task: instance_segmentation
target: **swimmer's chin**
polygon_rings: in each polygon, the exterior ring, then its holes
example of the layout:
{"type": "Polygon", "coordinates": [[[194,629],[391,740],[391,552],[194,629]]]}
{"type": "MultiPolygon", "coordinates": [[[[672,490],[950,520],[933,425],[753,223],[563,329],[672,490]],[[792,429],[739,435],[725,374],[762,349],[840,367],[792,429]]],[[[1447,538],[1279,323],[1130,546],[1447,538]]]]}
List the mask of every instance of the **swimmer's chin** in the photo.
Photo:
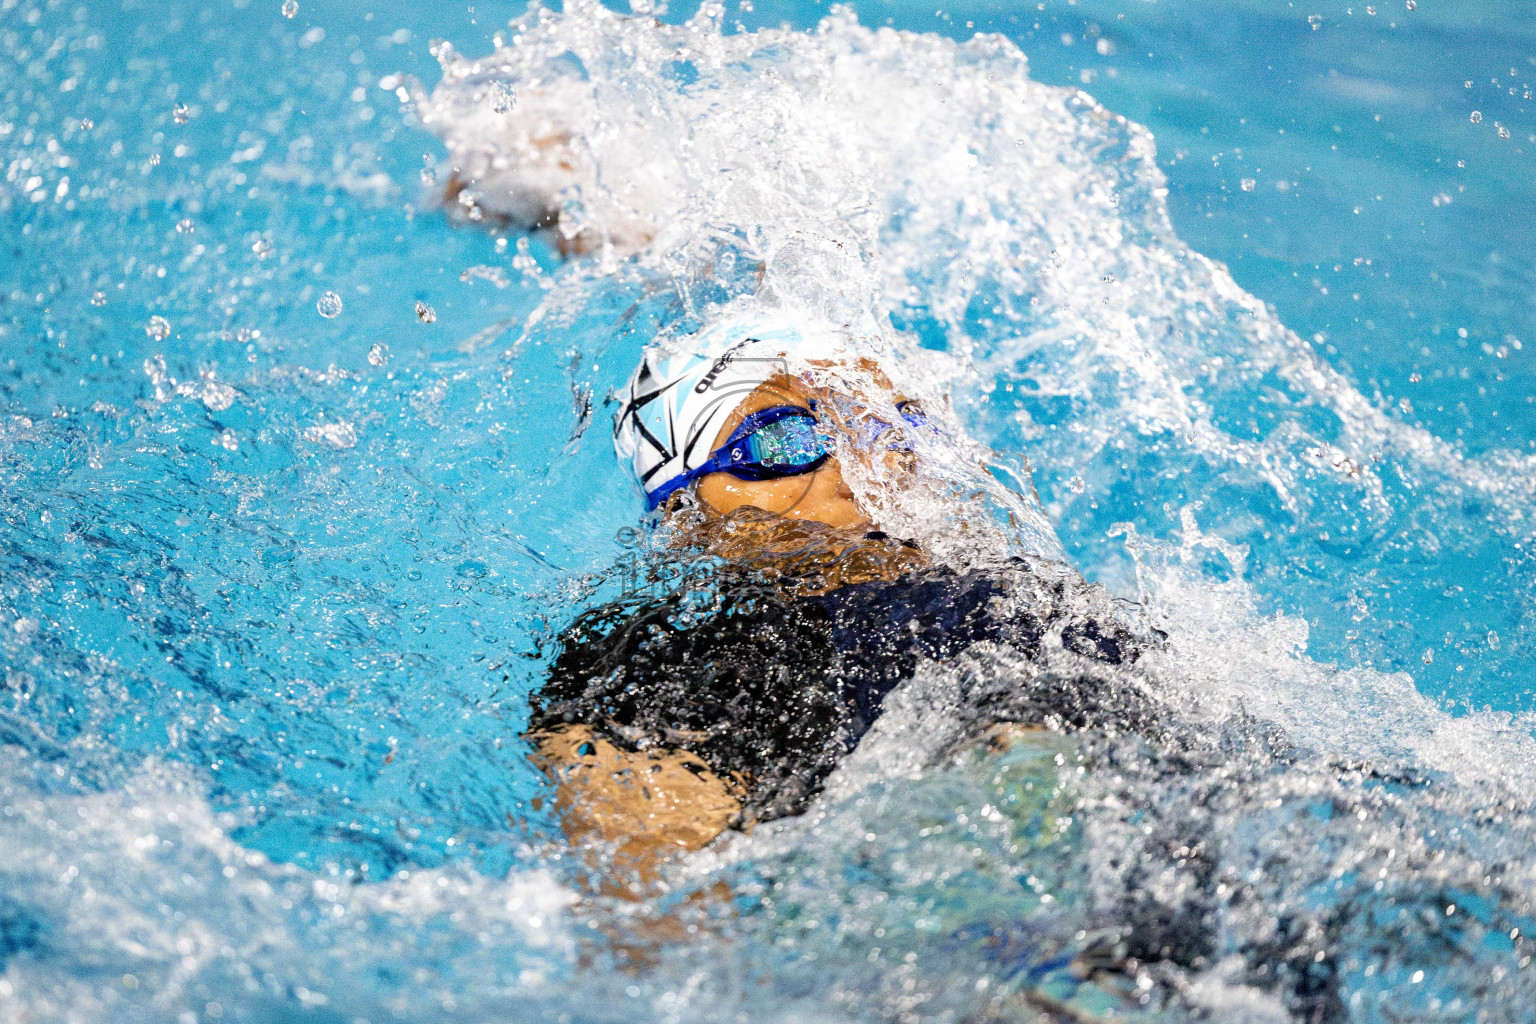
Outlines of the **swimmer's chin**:
{"type": "Polygon", "coordinates": [[[830,590],[852,583],[878,579],[895,579],[929,565],[927,556],[915,542],[890,536],[866,518],[846,525],[832,525],[815,520],[790,518],[747,505],[722,515],[699,506],[677,506],[669,512],[663,523],[673,547],[768,573],[799,589],[830,590]]]}

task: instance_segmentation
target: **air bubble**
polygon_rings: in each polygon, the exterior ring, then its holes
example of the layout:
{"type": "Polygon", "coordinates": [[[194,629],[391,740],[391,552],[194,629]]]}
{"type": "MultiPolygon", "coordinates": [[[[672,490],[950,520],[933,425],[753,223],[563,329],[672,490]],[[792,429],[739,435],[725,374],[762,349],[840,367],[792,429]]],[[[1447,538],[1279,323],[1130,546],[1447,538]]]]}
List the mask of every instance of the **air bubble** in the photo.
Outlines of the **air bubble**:
{"type": "Polygon", "coordinates": [[[171,326],[168,320],[162,316],[154,315],[145,328],[147,334],[156,341],[163,341],[171,334],[171,326]]]}
{"type": "Polygon", "coordinates": [[[298,11],[299,7],[297,0],[285,0],[281,8],[281,12],[284,17],[291,19],[295,17],[298,11]]]}
{"type": "Polygon", "coordinates": [[[367,356],[368,362],[373,366],[378,367],[382,367],[387,364],[390,354],[388,346],[381,343],[375,343],[370,349],[367,356]]]}
{"type": "Polygon", "coordinates": [[[316,307],[321,316],[331,320],[341,315],[343,307],[343,300],[338,294],[332,291],[326,291],[316,303],[316,307]]]}
{"type": "Polygon", "coordinates": [[[258,239],[253,244],[251,248],[253,252],[259,260],[264,260],[271,255],[273,248],[272,244],[265,239],[258,239]]]}
{"type": "Polygon", "coordinates": [[[1480,123],[1483,119],[1482,112],[1474,110],[1470,116],[1471,123],[1480,123]]]}
{"type": "Polygon", "coordinates": [[[81,119],[79,127],[81,131],[91,131],[95,126],[93,120],[88,118],[81,119]]]}
{"type": "Polygon", "coordinates": [[[1372,16],[1376,15],[1377,12],[1374,6],[1367,5],[1365,9],[1368,15],[1372,16]]]}
{"type": "Polygon", "coordinates": [[[107,305],[107,297],[104,291],[95,291],[90,300],[92,306],[101,307],[107,305]]]}
{"type": "Polygon", "coordinates": [[[1307,20],[1312,29],[1315,31],[1319,29],[1323,19],[1322,19],[1321,15],[1313,14],[1308,16],[1307,20]]]}
{"type": "Polygon", "coordinates": [[[1417,6],[1416,0],[1406,0],[1406,9],[1410,11],[1416,10],[1417,6]]]}
{"type": "Polygon", "coordinates": [[[173,110],[173,119],[176,124],[185,124],[190,120],[190,115],[188,106],[184,104],[177,104],[173,110]]]}
{"type": "Polygon", "coordinates": [[[419,321],[428,324],[433,323],[437,320],[437,315],[433,307],[421,301],[415,302],[415,313],[419,321]]]}
{"type": "Polygon", "coordinates": [[[1509,139],[1511,136],[1510,130],[1506,127],[1501,125],[1502,126],[1498,126],[1498,134],[1500,138],[1509,139]]]}
{"type": "Polygon", "coordinates": [[[1249,178],[1243,178],[1240,182],[1241,191],[1250,192],[1255,190],[1257,184],[1256,179],[1249,178]]]}
{"type": "Polygon", "coordinates": [[[195,228],[194,222],[189,218],[184,218],[176,223],[176,231],[180,234],[187,234],[193,232],[195,228]]]}

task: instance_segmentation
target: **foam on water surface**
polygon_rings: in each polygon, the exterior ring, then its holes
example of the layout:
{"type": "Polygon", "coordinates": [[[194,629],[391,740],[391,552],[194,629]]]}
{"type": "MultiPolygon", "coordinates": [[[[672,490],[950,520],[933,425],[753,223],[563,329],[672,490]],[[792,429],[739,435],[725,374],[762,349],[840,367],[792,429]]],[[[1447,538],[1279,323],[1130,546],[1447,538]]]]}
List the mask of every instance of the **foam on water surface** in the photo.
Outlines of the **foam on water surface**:
{"type": "MultiPolygon", "coordinates": [[[[672,27],[582,3],[520,17],[484,57],[435,44],[441,82],[362,72],[397,36],[359,23],[303,101],[350,112],[330,133],[236,74],[169,97],[150,134],[125,129],[181,52],[147,56],[110,90],[88,63],[55,75],[99,85],[103,108],[47,145],[8,78],[6,218],[38,259],[9,271],[16,299],[46,295],[7,322],[9,418],[0,427],[5,489],[3,867],[0,1007],[30,1019],[597,1020],[976,1020],[1132,1012],[1230,1020],[1519,1020],[1532,1001],[1528,949],[1536,746],[1518,694],[1496,711],[1449,711],[1401,670],[1430,649],[1505,679],[1528,666],[1532,459],[1497,448],[1474,457],[1373,401],[1173,231],[1151,134],[1077,90],[1040,84],[1013,43],[873,29],[838,11],[813,30],[721,34],[717,8],[672,27]],[[519,736],[552,629],[621,583],[641,506],[607,444],[607,398],[652,338],[680,339],[733,302],[835,324],[933,412],[940,438],[921,446],[930,479],[895,503],[876,473],[852,481],[895,527],[956,563],[1067,553],[1167,641],[1117,684],[1146,689],[1164,712],[1156,737],[1033,735],[993,750],[954,746],[959,685],[1035,686],[1052,671],[988,649],[921,669],[813,809],[675,864],[663,889],[639,902],[586,896],[519,736]],[[1316,630],[1293,609],[1317,593],[1367,636],[1346,665],[1309,657],[1316,630]],[[1402,596],[1425,589],[1499,592],[1475,615],[1402,596]],[[1079,965],[1117,943],[1139,966],[1084,980],[1079,965]],[[505,215],[550,225],[531,245],[497,223],[505,215]],[[423,126],[445,139],[449,156],[422,162],[423,126]],[[68,255],[47,281],[43,236],[68,255]],[[456,172],[473,184],[432,209],[456,172]],[[72,236],[69,213],[94,224],[91,242],[72,236]],[[220,103],[252,119],[215,125],[220,103]]],[[[327,38],[305,7],[257,45],[301,67],[327,38]]],[[[101,49],[87,17],[56,29],[72,61],[101,49]]],[[[15,27],[3,42],[18,66],[39,57],[15,27]]]]}

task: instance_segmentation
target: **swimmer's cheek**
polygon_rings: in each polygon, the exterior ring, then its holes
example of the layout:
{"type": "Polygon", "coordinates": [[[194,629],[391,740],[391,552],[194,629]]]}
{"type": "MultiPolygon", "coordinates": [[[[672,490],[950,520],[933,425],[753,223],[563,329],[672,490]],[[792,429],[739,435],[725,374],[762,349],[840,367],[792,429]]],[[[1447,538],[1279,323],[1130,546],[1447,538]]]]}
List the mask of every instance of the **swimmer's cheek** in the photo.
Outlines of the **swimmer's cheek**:
{"type": "Polygon", "coordinates": [[[762,481],[744,481],[725,473],[711,474],[700,481],[697,494],[701,501],[717,514],[725,515],[743,507],[750,506],[787,518],[818,522],[840,529],[869,525],[868,517],[843,478],[837,459],[831,459],[815,473],[762,481]]]}

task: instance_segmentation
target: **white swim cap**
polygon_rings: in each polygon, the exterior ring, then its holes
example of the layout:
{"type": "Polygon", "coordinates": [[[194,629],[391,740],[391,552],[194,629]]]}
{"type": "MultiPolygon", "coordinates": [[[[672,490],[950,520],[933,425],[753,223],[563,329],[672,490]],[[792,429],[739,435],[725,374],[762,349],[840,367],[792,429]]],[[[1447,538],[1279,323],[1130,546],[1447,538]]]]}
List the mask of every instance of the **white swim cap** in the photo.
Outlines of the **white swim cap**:
{"type": "Polygon", "coordinates": [[[841,339],[829,329],[810,334],[780,316],[760,314],[737,317],[710,326],[691,338],[688,349],[670,357],[657,346],[648,346],[623,395],[623,404],[616,417],[614,443],[620,459],[632,461],[633,470],[650,500],[670,483],[710,459],[714,439],[732,413],[759,386],[773,377],[792,372],[788,359],[832,359],[842,351],[841,339]]]}

